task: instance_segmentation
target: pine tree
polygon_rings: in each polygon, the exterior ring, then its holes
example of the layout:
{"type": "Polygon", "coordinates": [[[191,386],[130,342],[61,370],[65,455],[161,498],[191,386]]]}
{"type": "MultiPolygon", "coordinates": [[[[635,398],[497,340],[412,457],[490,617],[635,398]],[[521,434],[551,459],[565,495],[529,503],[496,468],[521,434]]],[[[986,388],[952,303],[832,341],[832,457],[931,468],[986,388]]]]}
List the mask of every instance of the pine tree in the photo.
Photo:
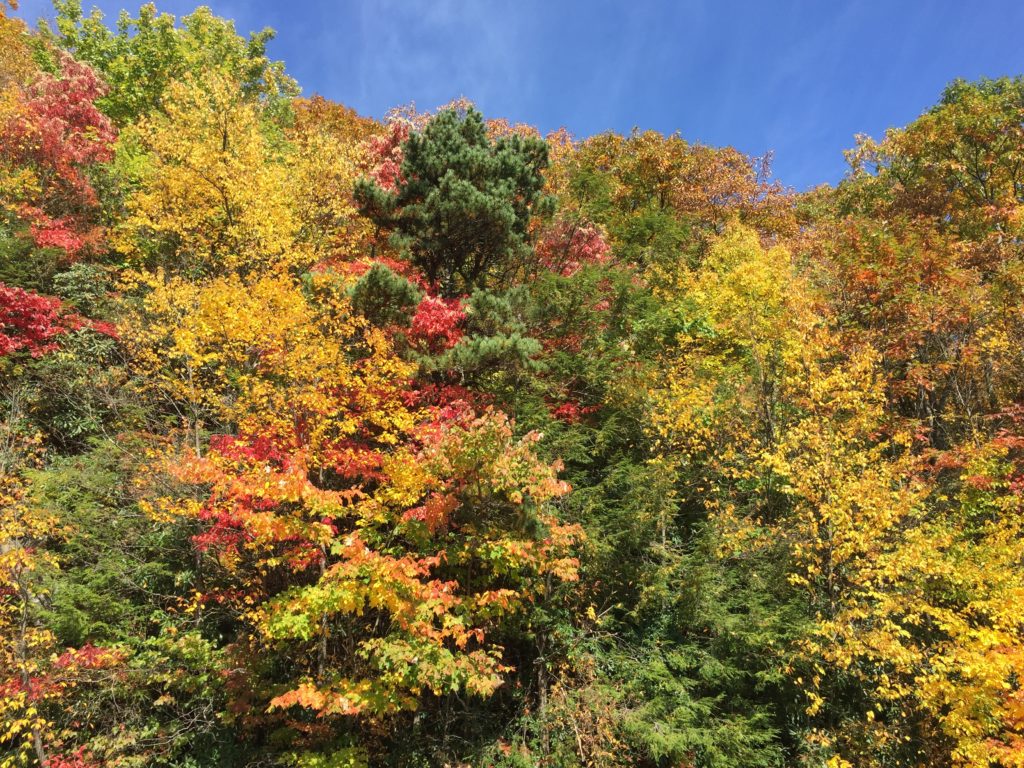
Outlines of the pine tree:
{"type": "Polygon", "coordinates": [[[505,285],[528,250],[528,226],[532,215],[548,212],[552,203],[543,193],[542,172],[548,165],[548,146],[539,138],[513,135],[491,140],[481,113],[471,108],[463,114],[454,109],[442,110],[418,133],[413,133],[402,146],[403,158],[400,177],[393,193],[366,178],[357,183],[355,195],[363,213],[384,230],[390,231],[396,244],[409,251],[411,258],[443,296],[450,297],[487,285],[505,285]]]}

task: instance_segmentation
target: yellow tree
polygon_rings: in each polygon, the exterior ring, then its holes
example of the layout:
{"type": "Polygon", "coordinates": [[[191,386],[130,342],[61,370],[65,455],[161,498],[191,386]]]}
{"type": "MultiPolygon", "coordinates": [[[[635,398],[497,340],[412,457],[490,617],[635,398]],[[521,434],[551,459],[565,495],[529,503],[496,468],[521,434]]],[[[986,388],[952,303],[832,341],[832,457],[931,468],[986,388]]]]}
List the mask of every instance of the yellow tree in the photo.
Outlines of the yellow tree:
{"type": "Polygon", "coordinates": [[[310,258],[296,242],[299,224],[290,203],[291,183],[288,177],[288,158],[282,141],[274,136],[276,129],[261,117],[259,105],[245,99],[239,84],[213,71],[200,83],[192,77],[169,85],[161,110],[144,118],[134,132],[127,132],[120,144],[121,165],[133,179],[135,188],[126,203],[127,213],[118,228],[116,244],[137,264],[164,267],[193,274],[221,274],[233,270],[248,271],[307,264],[310,258]]]}
{"type": "Polygon", "coordinates": [[[370,158],[369,141],[382,132],[381,126],[369,119],[360,117],[352,110],[319,97],[308,100],[297,100],[294,105],[295,123],[286,134],[295,147],[294,161],[289,174],[290,194],[300,230],[299,237],[313,252],[318,262],[350,261],[368,254],[371,249],[372,223],[358,215],[353,193],[355,181],[368,173],[370,158]]]}
{"type": "Polygon", "coordinates": [[[354,431],[362,423],[373,428],[384,443],[393,443],[412,422],[412,412],[400,406],[399,387],[411,375],[412,367],[395,357],[385,336],[350,312],[341,287],[328,273],[316,278],[322,288],[317,306],[310,304],[295,279],[280,273],[265,274],[247,283],[235,274],[196,283],[160,271],[134,279],[144,294],[141,309],[129,321],[124,338],[131,351],[142,388],[178,408],[194,430],[205,420],[207,428],[231,431],[252,428],[283,438],[290,435],[318,451],[325,443],[354,431]],[[360,415],[361,422],[346,417],[344,403],[360,415]]]}
{"type": "Polygon", "coordinates": [[[809,288],[795,269],[790,253],[782,247],[763,248],[755,231],[734,223],[713,243],[703,264],[694,270],[681,265],[651,268],[649,279],[673,327],[677,327],[676,344],[663,352],[658,375],[662,385],[652,387],[651,425],[666,460],[685,460],[699,453],[713,456],[714,463],[732,465],[730,472],[751,473],[757,465],[757,456],[777,443],[780,426],[793,395],[788,390],[815,364],[815,353],[825,341],[821,318],[816,314],[809,288]]]}

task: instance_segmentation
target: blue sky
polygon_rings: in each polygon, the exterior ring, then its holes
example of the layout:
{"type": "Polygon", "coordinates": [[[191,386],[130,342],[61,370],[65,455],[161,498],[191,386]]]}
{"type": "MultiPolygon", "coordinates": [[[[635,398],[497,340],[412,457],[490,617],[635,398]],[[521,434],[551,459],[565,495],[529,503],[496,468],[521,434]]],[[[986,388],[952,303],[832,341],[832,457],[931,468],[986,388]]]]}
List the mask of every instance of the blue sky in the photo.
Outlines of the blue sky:
{"type": "MultiPolygon", "coordinates": [[[[887,127],[906,124],[934,102],[950,79],[1024,73],[1024,2],[981,0],[781,0],[773,2],[634,0],[362,0],[207,0],[217,14],[235,19],[242,34],[269,25],[278,31],[270,53],[285,62],[307,94],[318,93],[379,118],[389,107],[414,101],[427,110],[463,94],[475,101],[486,115],[534,124],[545,132],[563,125],[579,138],[606,130],[628,132],[633,126],[680,133],[689,140],[714,145],[732,145],[751,155],[774,151],[774,173],[784,184],[801,189],[840,179],[845,169],[842,150],[851,146],[856,132],[880,136],[887,127]]],[[[22,0],[20,15],[28,19],[52,13],[49,0],[22,0]]],[[[158,8],[177,14],[190,11],[197,2],[158,0],[158,8]]],[[[112,22],[125,0],[95,2],[112,22]]]]}

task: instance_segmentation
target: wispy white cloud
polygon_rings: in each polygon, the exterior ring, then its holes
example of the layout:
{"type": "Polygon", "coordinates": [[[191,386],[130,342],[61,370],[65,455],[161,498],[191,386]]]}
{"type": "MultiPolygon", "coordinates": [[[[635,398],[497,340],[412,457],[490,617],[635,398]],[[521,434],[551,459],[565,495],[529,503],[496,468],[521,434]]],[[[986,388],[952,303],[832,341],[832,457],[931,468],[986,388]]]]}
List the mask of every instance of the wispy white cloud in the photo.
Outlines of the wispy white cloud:
{"type": "Polygon", "coordinates": [[[359,55],[355,63],[359,97],[363,102],[382,103],[380,98],[404,101],[418,100],[422,108],[432,108],[461,94],[482,103],[492,101],[512,88],[519,69],[523,38],[523,22],[512,3],[483,3],[466,0],[372,0],[361,7],[359,15],[359,55]]]}

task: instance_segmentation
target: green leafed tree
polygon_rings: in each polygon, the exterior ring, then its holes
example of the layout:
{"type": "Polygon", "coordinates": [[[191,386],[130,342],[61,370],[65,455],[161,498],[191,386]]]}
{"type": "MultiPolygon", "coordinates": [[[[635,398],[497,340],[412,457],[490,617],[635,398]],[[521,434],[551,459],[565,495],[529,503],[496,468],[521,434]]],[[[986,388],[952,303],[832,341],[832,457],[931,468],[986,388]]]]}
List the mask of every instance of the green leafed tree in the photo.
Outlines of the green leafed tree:
{"type": "Polygon", "coordinates": [[[119,14],[115,28],[111,30],[98,8],[83,14],[81,0],[54,0],[56,15],[55,30],[43,29],[57,45],[93,67],[111,88],[98,105],[119,125],[129,124],[161,105],[163,94],[169,83],[191,75],[200,79],[210,71],[217,71],[239,82],[246,97],[266,103],[274,116],[290,113],[290,100],[300,92],[297,83],[285,73],[283,62],[269,60],[265,49],[275,33],[268,28],[244,38],[236,33],[234,22],[215,16],[205,5],[178,19],[174,15],[159,12],[153,3],[142,4],[135,18],[125,10],[119,14]]]}

